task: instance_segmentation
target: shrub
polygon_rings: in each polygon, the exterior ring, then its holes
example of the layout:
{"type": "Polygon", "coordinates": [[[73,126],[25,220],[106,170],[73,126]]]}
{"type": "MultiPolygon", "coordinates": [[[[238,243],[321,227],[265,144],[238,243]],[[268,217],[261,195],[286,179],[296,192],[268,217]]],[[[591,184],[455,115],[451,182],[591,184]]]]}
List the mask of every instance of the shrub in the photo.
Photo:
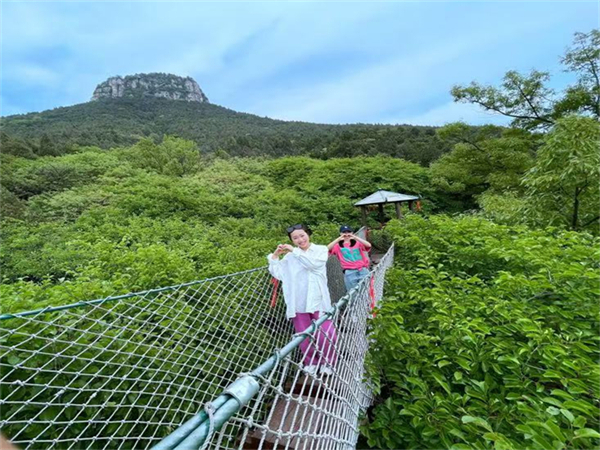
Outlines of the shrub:
{"type": "Polygon", "coordinates": [[[377,448],[536,449],[591,448],[598,446],[600,381],[598,325],[599,312],[598,240],[589,235],[570,232],[534,231],[497,225],[479,218],[468,217],[455,219],[437,217],[426,220],[414,216],[386,227],[395,237],[397,249],[397,268],[389,273],[386,297],[372,325],[373,339],[370,370],[378,381],[380,396],[368,422],[363,429],[369,443],[377,448]]]}

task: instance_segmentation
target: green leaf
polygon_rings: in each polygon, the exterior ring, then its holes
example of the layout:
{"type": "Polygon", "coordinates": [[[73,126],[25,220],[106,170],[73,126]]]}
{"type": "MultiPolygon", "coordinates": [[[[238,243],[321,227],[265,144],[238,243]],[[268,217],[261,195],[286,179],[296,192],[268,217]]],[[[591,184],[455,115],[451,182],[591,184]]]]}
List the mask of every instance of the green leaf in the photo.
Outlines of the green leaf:
{"type": "Polygon", "coordinates": [[[12,355],[7,358],[8,363],[12,365],[16,365],[20,363],[22,360],[18,357],[16,355],[12,355]]]}
{"type": "Polygon", "coordinates": [[[555,378],[559,379],[564,377],[564,375],[554,370],[548,370],[544,372],[543,376],[547,378],[555,378]]]}
{"type": "Polygon", "coordinates": [[[561,408],[560,411],[561,414],[566,417],[569,421],[569,422],[573,423],[575,419],[573,414],[568,410],[563,408],[561,408]]]}
{"type": "Polygon", "coordinates": [[[573,398],[573,396],[567,392],[563,390],[557,389],[555,389],[551,391],[551,395],[561,397],[567,400],[572,400],[573,398]]]}
{"type": "Polygon", "coordinates": [[[445,380],[443,376],[438,372],[433,372],[432,375],[433,377],[440,386],[449,394],[451,394],[451,390],[448,384],[445,380]]]}
{"type": "Polygon", "coordinates": [[[537,444],[544,450],[554,448],[551,444],[546,438],[541,435],[537,433],[534,433],[533,437],[532,435],[532,440],[537,444]]]}
{"type": "Polygon", "coordinates": [[[466,440],[465,434],[460,430],[455,428],[454,428],[450,430],[449,433],[455,436],[460,438],[462,440],[466,440]]]}
{"type": "Polygon", "coordinates": [[[471,423],[478,426],[482,427],[491,432],[493,431],[491,427],[487,421],[483,419],[483,418],[470,416],[466,415],[461,418],[462,422],[466,424],[471,423]]]}
{"type": "Polygon", "coordinates": [[[586,438],[600,438],[600,434],[598,431],[588,428],[581,428],[583,429],[576,430],[575,433],[575,438],[573,439],[586,438]]]}
{"type": "Polygon", "coordinates": [[[470,371],[470,366],[469,362],[466,358],[460,357],[456,357],[455,360],[464,370],[469,371],[470,371]]]}
{"type": "Polygon", "coordinates": [[[543,401],[551,404],[558,407],[562,407],[562,402],[559,400],[552,397],[545,397],[541,400],[543,401]]]}
{"type": "Polygon", "coordinates": [[[593,414],[595,410],[593,406],[586,402],[581,400],[578,400],[574,401],[566,401],[562,404],[565,408],[574,409],[581,412],[585,414],[593,414]]]}
{"type": "Polygon", "coordinates": [[[573,425],[577,428],[583,428],[585,425],[587,421],[584,416],[578,416],[573,423],[573,425]]]}
{"type": "Polygon", "coordinates": [[[549,420],[548,422],[543,423],[543,427],[547,429],[553,436],[561,442],[565,442],[565,437],[559,427],[553,422],[549,420]]]}

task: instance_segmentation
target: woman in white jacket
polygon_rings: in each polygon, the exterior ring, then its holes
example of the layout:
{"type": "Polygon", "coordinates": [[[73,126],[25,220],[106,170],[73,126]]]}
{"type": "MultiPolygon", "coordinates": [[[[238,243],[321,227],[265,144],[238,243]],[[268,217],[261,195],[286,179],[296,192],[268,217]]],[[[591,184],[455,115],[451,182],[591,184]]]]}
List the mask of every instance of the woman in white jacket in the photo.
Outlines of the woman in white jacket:
{"type": "MultiPolygon", "coordinates": [[[[323,245],[314,244],[310,242],[311,231],[304,225],[298,224],[287,229],[288,235],[296,247],[288,244],[280,244],[275,251],[268,256],[270,274],[282,282],[283,295],[285,300],[287,317],[292,320],[296,332],[305,331],[311,324],[313,320],[317,320],[321,313],[331,308],[331,302],[327,282],[326,265],[328,257],[328,248],[323,245]]],[[[316,334],[317,349],[308,338],[300,346],[304,356],[304,370],[309,373],[314,374],[321,368],[321,373],[331,374],[336,361],[335,346],[337,336],[333,323],[327,319],[316,334]]]]}

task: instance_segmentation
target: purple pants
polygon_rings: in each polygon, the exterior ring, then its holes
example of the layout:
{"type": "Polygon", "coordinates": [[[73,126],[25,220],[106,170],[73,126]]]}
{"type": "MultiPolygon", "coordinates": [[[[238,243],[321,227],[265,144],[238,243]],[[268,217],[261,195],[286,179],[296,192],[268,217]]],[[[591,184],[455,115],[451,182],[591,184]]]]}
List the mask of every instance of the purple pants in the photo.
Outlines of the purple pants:
{"type": "MultiPolygon", "coordinates": [[[[334,368],[337,357],[335,349],[335,345],[337,341],[337,334],[332,320],[327,320],[321,326],[314,337],[316,340],[316,349],[313,339],[307,339],[299,345],[304,355],[303,362],[305,366],[312,365],[319,365],[327,363],[334,368]]],[[[313,313],[296,313],[295,317],[291,319],[295,328],[296,332],[303,332],[311,325],[312,321],[319,318],[319,312],[313,313]]]]}

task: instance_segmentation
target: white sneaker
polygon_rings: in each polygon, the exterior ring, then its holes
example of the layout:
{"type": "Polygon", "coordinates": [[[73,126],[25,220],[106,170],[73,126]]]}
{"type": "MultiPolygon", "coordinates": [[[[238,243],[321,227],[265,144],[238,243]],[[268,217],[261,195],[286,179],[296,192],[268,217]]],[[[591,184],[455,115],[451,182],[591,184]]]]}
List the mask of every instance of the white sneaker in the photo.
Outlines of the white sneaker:
{"type": "Polygon", "coordinates": [[[318,366],[316,365],[309,365],[303,367],[303,371],[308,374],[312,375],[316,375],[318,370],[318,366]]]}
{"type": "Polygon", "coordinates": [[[322,375],[326,375],[330,376],[333,375],[333,370],[331,367],[327,366],[322,366],[320,370],[320,372],[322,375]]]}

